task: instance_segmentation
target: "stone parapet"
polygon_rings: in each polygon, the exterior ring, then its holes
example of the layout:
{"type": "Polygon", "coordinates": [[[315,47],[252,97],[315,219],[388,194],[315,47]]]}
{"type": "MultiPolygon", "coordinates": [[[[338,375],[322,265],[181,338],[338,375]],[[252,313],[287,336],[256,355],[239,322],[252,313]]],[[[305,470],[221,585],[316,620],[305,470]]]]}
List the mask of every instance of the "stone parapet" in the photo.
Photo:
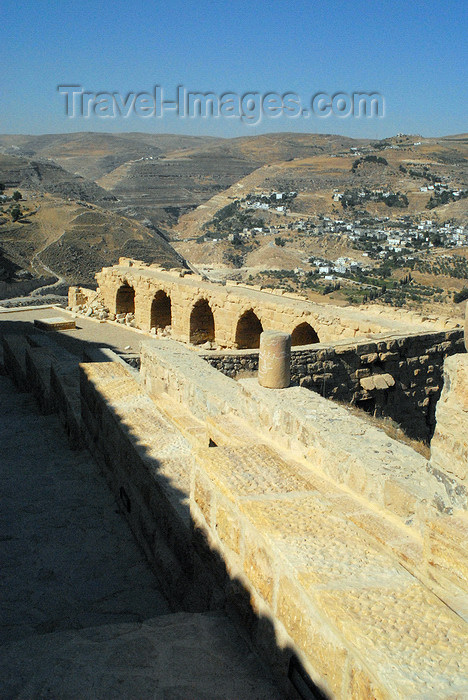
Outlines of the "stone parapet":
{"type": "Polygon", "coordinates": [[[459,354],[446,359],[444,365],[444,385],[441,396],[436,408],[436,428],[431,444],[431,467],[440,479],[444,479],[453,494],[453,499],[458,498],[459,503],[467,509],[468,481],[468,354],[459,354]]]}
{"type": "Polygon", "coordinates": [[[241,391],[237,384],[208,365],[191,350],[171,340],[148,340],[141,343],[141,380],[147,392],[155,397],[164,392],[177,403],[185,405],[197,418],[205,419],[206,415],[218,417],[227,413],[241,414],[241,391]]]}
{"type": "Polygon", "coordinates": [[[460,507],[464,502],[460,489],[454,492],[447,479],[443,481],[424,457],[408,446],[392,439],[378,428],[350,413],[345,407],[336,405],[314,393],[299,387],[273,391],[260,387],[255,379],[233,381],[220,375],[187,348],[167,341],[153,341],[142,344],[142,382],[157,400],[167,394],[175,401],[179,395],[181,403],[206,427],[205,439],[217,445],[237,445],[267,442],[289,454],[308,468],[332,481],[335,489],[342,489],[367,503],[364,511],[347,500],[342,501],[348,517],[369,536],[379,542],[403,564],[408,566],[424,580],[428,579],[427,564],[422,551],[427,522],[460,507]],[[221,435],[224,420],[226,424],[224,440],[221,435]],[[371,514],[368,509],[377,509],[380,514],[371,514]],[[177,353],[171,354],[174,345],[177,353]]]}
{"type": "Polygon", "coordinates": [[[234,607],[240,619],[247,620],[253,637],[279,671],[285,665],[285,649],[293,650],[312,680],[329,698],[450,698],[467,692],[464,652],[467,637],[465,624],[423,584],[383,552],[370,546],[357,527],[335,510],[333,500],[317,492],[312,481],[265,447],[241,449],[225,448],[198,450],[192,485],[191,510],[193,519],[204,532],[209,547],[225,560],[230,580],[237,584],[228,588],[228,603],[234,607]],[[276,637],[276,647],[271,644],[271,629],[276,637]],[[243,597],[238,593],[241,587],[249,593],[243,597]]]}
{"type": "Polygon", "coordinates": [[[465,317],[464,334],[465,348],[468,353],[468,302],[466,303],[465,312],[465,317]]]}
{"type": "MultiPolygon", "coordinates": [[[[441,391],[443,382],[443,360],[453,354],[463,352],[463,329],[456,329],[447,331],[431,333],[413,333],[403,337],[396,334],[378,336],[371,340],[353,341],[340,340],[332,344],[319,344],[291,349],[291,382],[312,390],[327,398],[349,403],[362,408],[373,415],[391,418],[401,425],[409,436],[426,441],[431,438],[435,424],[435,407],[441,391]]],[[[240,352],[210,352],[203,355],[208,363],[228,376],[233,377],[255,372],[258,368],[258,351],[247,350],[240,352]]]]}
{"type": "MultiPolygon", "coordinates": [[[[285,691],[308,686],[311,697],[324,693],[328,698],[450,700],[468,695],[466,583],[468,579],[467,548],[467,516],[459,503],[460,490],[444,477],[436,448],[431,462],[341,407],[305,388],[265,389],[252,379],[236,381],[220,374],[195,352],[170,340],[143,342],[140,377],[117,361],[80,364],[81,427],[85,441],[103,470],[123,512],[171,601],[190,610],[226,607],[271,666],[285,691]]],[[[46,364],[54,350],[47,334],[44,348],[36,348],[11,336],[4,339],[6,369],[40,383],[47,379],[46,364]]],[[[449,436],[454,424],[451,414],[464,415],[466,394],[465,354],[447,360],[441,427],[449,436]]],[[[53,381],[70,383],[67,392],[71,398],[77,387],[68,358],[53,381]]],[[[370,343],[363,354],[368,358],[381,351],[370,343]]],[[[460,486],[464,479],[452,464],[452,476],[460,486]]],[[[51,388],[52,392],[59,402],[65,393],[51,388]]]]}
{"type": "Polygon", "coordinates": [[[294,334],[300,327],[301,342],[328,342],[344,338],[366,337],[387,332],[411,333],[416,327],[430,331],[448,329],[457,324],[446,319],[424,318],[415,314],[395,313],[393,318],[380,310],[373,312],[371,307],[364,311],[353,308],[318,304],[293,296],[273,294],[247,285],[224,285],[213,283],[196,274],[184,274],[180,271],[166,271],[127,259],[121,259],[119,265],[106,268],[96,275],[102,300],[112,315],[133,313],[136,326],[143,330],[157,329],[164,318],[164,327],[170,325],[172,338],[179,341],[203,344],[207,342],[225,348],[257,347],[261,330],[277,330],[294,334]],[[163,308],[161,294],[165,299],[163,308]]]}

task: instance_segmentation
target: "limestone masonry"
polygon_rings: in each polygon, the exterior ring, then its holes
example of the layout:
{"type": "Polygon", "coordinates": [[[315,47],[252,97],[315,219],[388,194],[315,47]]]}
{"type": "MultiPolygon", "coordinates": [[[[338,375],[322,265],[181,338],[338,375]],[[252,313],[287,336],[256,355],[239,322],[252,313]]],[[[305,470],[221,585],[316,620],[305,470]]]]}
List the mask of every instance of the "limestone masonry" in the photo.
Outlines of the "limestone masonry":
{"type": "Polygon", "coordinates": [[[88,448],[100,467],[173,609],[196,612],[225,610],[267,664],[282,694],[292,700],[322,697],[344,700],[461,700],[468,697],[468,403],[468,360],[461,328],[450,321],[378,314],[374,317],[346,308],[325,307],[238,286],[213,285],[201,279],[123,261],[99,274],[99,295],[75,287],[70,290],[68,319],[80,308],[98,323],[100,314],[130,326],[140,342],[139,371],[127,366],[113,351],[90,346],[81,359],[61,347],[61,337],[77,331],[3,333],[4,368],[21,390],[32,390],[44,412],[58,411],[74,449],[88,448]],[[322,394],[317,374],[336,398],[346,399],[360,391],[361,399],[396,409],[395,397],[406,397],[402,410],[413,416],[420,429],[435,414],[429,458],[387,435],[382,429],[322,394]],[[298,341],[292,351],[291,374],[295,385],[284,388],[262,387],[247,363],[256,368],[260,330],[278,331],[288,350],[289,334],[298,341]],[[157,339],[141,333],[160,327],[157,339]]]}
{"type": "Polygon", "coordinates": [[[328,398],[351,403],[374,415],[391,418],[403,426],[409,436],[426,441],[432,437],[435,423],[435,407],[442,388],[442,365],[445,358],[463,349],[463,328],[451,319],[428,318],[405,310],[385,310],[375,306],[365,310],[315,304],[294,295],[278,294],[268,290],[230,283],[223,285],[211,283],[194,274],[178,270],[164,271],[157,267],[121,257],[119,265],[104,269],[97,275],[99,293],[71,286],[69,294],[69,308],[103,320],[107,319],[194,345],[206,353],[205,360],[230,377],[258,370],[258,349],[262,330],[275,330],[291,334],[292,345],[291,380],[328,398]]]}
{"type": "MultiPolygon", "coordinates": [[[[293,345],[305,345],[317,342],[329,342],[345,338],[366,337],[373,334],[394,332],[403,335],[419,330],[423,332],[452,329],[455,325],[450,319],[424,318],[415,313],[394,311],[390,316],[381,309],[376,312],[371,308],[366,312],[356,309],[316,304],[294,294],[279,294],[270,290],[228,282],[224,285],[212,283],[198,275],[178,270],[163,271],[159,267],[121,257],[119,265],[103,269],[96,277],[99,287],[99,298],[113,319],[124,321],[129,314],[135,326],[147,331],[170,327],[171,338],[193,344],[211,343],[222,348],[258,348],[261,330],[277,330],[291,333],[293,345]]],[[[88,290],[72,287],[69,294],[69,304],[73,308],[83,304],[97,295],[88,290]]]]}

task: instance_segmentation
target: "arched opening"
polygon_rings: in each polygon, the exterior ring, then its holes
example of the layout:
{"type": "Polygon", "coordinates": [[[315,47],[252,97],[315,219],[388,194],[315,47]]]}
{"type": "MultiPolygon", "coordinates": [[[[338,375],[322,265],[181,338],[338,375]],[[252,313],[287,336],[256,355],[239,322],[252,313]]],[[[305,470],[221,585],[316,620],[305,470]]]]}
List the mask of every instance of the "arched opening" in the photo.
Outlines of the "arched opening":
{"type": "Polygon", "coordinates": [[[193,344],[201,344],[208,341],[214,342],[215,338],[215,327],[213,314],[208,302],[206,299],[202,299],[197,301],[192,310],[190,318],[190,342],[193,344]]]}
{"type": "Polygon", "coordinates": [[[306,345],[320,342],[318,336],[316,332],[309,323],[303,322],[296,327],[293,331],[291,335],[291,346],[306,345]]]}
{"type": "Polygon", "coordinates": [[[125,282],[118,290],[116,296],[116,314],[129,313],[134,314],[135,310],[135,290],[125,282]]]}
{"type": "Polygon", "coordinates": [[[155,295],[152,301],[150,325],[151,328],[164,328],[171,325],[171,299],[163,290],[159,290],[155,295]]]}
{"type": "Polygon", "coordinates": [[[246,349],[259,348],[260,342],[260,335],[263,331],[262,325],[259,319],[252,309],[250,309],[243,314],[239,319],[237,325],[235,338],[238,349],[246,349]]]}

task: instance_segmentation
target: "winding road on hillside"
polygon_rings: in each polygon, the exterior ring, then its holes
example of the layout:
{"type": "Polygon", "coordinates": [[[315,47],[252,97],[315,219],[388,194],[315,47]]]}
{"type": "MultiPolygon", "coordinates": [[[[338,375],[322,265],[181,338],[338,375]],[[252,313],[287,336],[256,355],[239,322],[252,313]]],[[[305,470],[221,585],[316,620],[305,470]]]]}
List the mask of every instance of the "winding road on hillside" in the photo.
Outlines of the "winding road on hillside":
{"type": "MultiPolygon", "coordinates": [[[[0,302],[1,306],[24,305],[31,302],[33,298],[36,303],[40,298],[46,302],[53,303],[57,302],[57,297],[62,297],[63,295],[57,294],[55,290],[59,290],[60,287],[67,284],[65,278],[42,261],[40,255],[52,244],[58,242],[66,233],[64,230],[58,237],[54,235],[51,241],[50,236],[50,229],[46,234],[46,242],[34,255],[31,260],[31,266],[38,276],[42,275],[46,273],[51,277],[55,277],[56,281],[52,283],[48,283],[36,288],[26,295],[7,299],[0,302]]],[[[41,209],[40,204],[34,213],[37,213],[41,209]]],[[[41,221],[41,227],[45,229],[44,223],[41,221]]]]}
{"type": "MultiPolygon", "coordinates": [[[[41,261],[39,257],[39,253],[36,253],[32,259],[31,263],[36,269],[35,261],[37,260],[40,266],[45,270],[52,276],[57,278],[57,281],[51,284],[47,284],[37,288],[31,292],[30,291],[29,297],[43,296],[45,290],[52,290],[65,284],[66,284],[66,279],[54,271],[42,261],[41,261]]],[[[43,250],[47,247],[47,245],[43,250]]],[[[42,250],[39,252],[43,252],[42,250]]]]}

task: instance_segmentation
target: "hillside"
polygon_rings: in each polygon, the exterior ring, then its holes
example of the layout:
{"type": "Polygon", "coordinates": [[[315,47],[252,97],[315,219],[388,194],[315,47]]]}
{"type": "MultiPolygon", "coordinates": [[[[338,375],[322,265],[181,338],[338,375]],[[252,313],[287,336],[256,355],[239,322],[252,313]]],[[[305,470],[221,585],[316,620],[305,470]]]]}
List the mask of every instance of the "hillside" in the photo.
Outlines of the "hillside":
{"type": "Polygon", "coordinates": [[[54,276],[63,278],[64,284],[76,284],[95,285],[94,274],[104,266],[115,264],[120,256],[125,255],[150,262],[157,261],[165,267],[180,267],[185,264],[180,257],[162,237],[133,220],[86,203],[69,202],[50,194],[24,194],[20,203],[22,214],[19,220],[13,221],[10,214],[2,215],[0,227],[0,279],[3,283],[0,289],[0,296],[5,297],[18,296],[48,281],[54,276]]]}
{"type": "Polygon", "coordinates": [[[0,153],[39,159],[50,159],[70,172],[95,181],[124,163],[143,157],[155,156],[181,148],[193,148],[215,140],[208,137],[198,137],[133,133],[115,134],[79,132],[70,134],[52,134],[32,136],[20,135],[0,135],[0,153]]]}
{"type": "Polygon", "coordinates": [[[89,282],[95,270],[116,260],[119,254],[180,266],[179,254],[219,279],[229,276],[321,295],[326,287],[316,276],[319,266],[332,268],[337,260],[348,259],[364,268],[367,284],[354,280],[346,293],[333,291],[331,297],[340,302],[362,301],[364,290],[375,289],[375,268],[392,266],[391,279],[398,283],[412,273],[412,282],[431,287],[431,293],[448,303],[450,294],[465,287],[464,248],[455,236],[468,222],[468,136],[463,134],[432,138],[404,134],[378,141],[323,134],[278,133],[228,139],[162,134],[108,134],[86,133],[66,134],[0,136],[0,183],[21,191],[31,209],[40,210],[15,223],[11,222],[11,204],[2,208],[0,234],[4,270],[10,263],[31,271],[31,261],[37,254],[45,265],[69,281],[89,282]],[[399,236],[402,247],[422,226],[426,242],[413,257],[380,242],[383,237],[399,236]],[[48,224],[39,223],[49,210],[55,212],[48,224]],[[45,242],[43,238],[44,225],[54,234],[45,242]]]}
{"type": "MultiPolygon", "coordinates": [[[[284,151],[278,160],[270,162],[234,184],[231,188],[214,197],[198,209],[182,217],[176,229],[178,236],[183,237],[193,236],[202,231],[204,224],[221,208],[237,197],[242,197],[249,193],[268,193],[272,191],[297,191],[298,195],[288,214],[288,218],[321,215],[359,218],[364,207],[344,209],[340,202],[333,199],[334,194],[355,190],[385,190],[401,193],[408,197],[408,206],[390,208],[383,202],[365,202],[365,210],[372,215],[383,215],[396,218],[403,213],[427,215],[426,207],[431,195],[429,191],[421,192],[421,187],[432,184],[429,177],[436,176],[447,179],[453,186],[462,189],[468,187],[468,138],[422,139],[419,147],[411,142],[398,145],[389,140],[378,142],[378,149],[363,141],[359,147],[353,140],[329,137],[328,153],[284,158],[284,151]],[[376,163],[365,159],[369,156],[385,160],[386,164],[376,163]],[[354,169],[355,161],[360,161],[354,169]],[[419,174],[412,176],[411,171],[419,174]]],[[[468,207],[466,202],[452,202],[434,212],[441,219],[453,217],[463,223],[467,220],[468,207]]],[[[266,137],[258,137],[266,149],[270,145],[266,137]]],[[[281,220],[281,215],[269,218],[273,224],[281,220]]],[[[319,148],[302,143],[302,148],[319,148]]]]}
{"type": "Polygon", "coordinates": [[[23,189],[29,191],[55,194],[67,199],[83,200],[89,202],[101,202],[113,200],[113,196],[93,181],[78,175],[74,175],[53,162],[44,160],[40,161],[23,157],[0,154],[0,180],[6,187],[23,189]]]}

